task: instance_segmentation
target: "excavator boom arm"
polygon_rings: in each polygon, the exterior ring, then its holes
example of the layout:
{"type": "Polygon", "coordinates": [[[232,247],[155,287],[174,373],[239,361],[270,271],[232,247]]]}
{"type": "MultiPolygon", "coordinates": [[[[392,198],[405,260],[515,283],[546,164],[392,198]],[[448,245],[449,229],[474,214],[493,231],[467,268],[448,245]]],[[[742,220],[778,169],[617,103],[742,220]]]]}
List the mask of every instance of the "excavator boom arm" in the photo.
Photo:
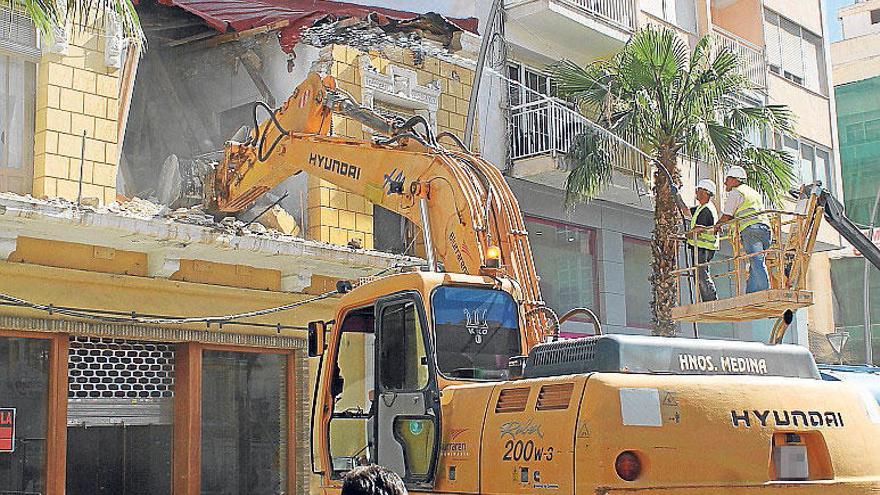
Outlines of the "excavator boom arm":
{"type": "Polygon", "coordinates": [[[436,143],[430,133],[423,136],[414,130],[418,117],[402,124],[395,124],[356,104],[350,96],[333,90],[332,80],[322,80],[313,73],[301,84],[283,106],[257,127],[244,143],[227,142],[224,160],[213,173],[208,203],[215,210],[233,212],[242,210],[263,194],[289,177],[305,172],[363,197],[372,203],[404,216],[417,225],[427,222],[433,254],[446,271],[473,275],[502,274],[510,277],[519,285],[525,318],[527,350],[541,341],[550,330],[522,215],[515,197],[498,169],[480,158],[463,150],[447,150],[436,143]],[[387,135],[375,142],[328,136],[332,114],[337,112],[355,119],[387,135]],[[501,272],[487,272],[494,263],[488,249],[493,246],[500,249],[501,272]]]}

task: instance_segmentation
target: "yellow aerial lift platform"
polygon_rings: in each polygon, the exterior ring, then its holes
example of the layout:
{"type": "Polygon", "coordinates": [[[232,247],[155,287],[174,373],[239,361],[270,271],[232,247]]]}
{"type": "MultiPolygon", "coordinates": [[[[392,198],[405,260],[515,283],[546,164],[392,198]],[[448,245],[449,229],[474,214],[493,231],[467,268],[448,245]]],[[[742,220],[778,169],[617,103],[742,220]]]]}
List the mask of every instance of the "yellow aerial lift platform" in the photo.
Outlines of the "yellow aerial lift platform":
{"type": "MultiPolygon", "coordinates": [[[[768,210],[753,214],[762,216],[770,226],[772,241],[768,249],[754,254],[745,253],[741,243],[738,223],[745,219],[735,219],[729,223],[727,237],[732,247],[732,258],[697,264],[674,271],[678,276],[696,287],[698,269],[708,266],[715,279],[731,279],[732,297],[711,301],[700,301],[699,290],[692,291],[695,301],[683,301],[686,295],[680,290],[681,305],[673,309],[672,315],[674,319],[691,322],[733,322],[769,318],[779,318],[770,337],[771,344],[780,342],[794,310],[813,304],[813,294],[805,288],[807,271],[817,235],[823,216],[829,224],[862,253],[875,267],[880,268],[880,251],[844,214],[843,205],[819,184],[803,185],[797,193],[797,205],[794,211],[768,210]],[[767,290],[750,293],[745,293],[746,268],[752,256],[764,255],[768,270],[769,286],[767,290]]],[[[703,229],[698,227],[688,232],[679,240],[683,242],[696,236],[703,229]]]]}

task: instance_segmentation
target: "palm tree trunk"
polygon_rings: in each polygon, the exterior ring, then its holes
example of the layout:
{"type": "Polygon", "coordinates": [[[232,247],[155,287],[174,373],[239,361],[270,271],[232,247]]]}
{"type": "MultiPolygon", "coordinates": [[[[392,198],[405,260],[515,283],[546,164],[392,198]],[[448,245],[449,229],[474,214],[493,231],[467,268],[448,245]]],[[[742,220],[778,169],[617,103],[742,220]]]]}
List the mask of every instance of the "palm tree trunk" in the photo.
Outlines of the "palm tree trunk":
{"type": "Polygon", "coordinates": [[[653,292],[652,309],[654,320],[654,335],[673,336],[676,331],[676,326],[671,316],[671,309],[677,304],[678,288],[677,278],[671,273],[676,267],[677,253],[677,243],[675,239],[678,215],[676,203],[670,188],[670,174],[675,184],[681,180],[675,153],[667,147],[660,147],[658,160],[667,170],[668,174],[658,167],[654,167],[654,195],[655,203],[654,218],[655,224],[651,242],[652,252],[652,274],[650,280],[653,292]]]}

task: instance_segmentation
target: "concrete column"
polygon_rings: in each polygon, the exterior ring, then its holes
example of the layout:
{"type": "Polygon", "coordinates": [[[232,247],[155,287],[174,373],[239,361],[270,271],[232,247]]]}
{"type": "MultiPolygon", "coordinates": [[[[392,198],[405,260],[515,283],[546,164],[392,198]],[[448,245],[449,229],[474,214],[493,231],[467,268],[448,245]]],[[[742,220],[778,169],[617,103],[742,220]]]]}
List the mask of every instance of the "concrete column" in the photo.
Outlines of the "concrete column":
{"type": "Polygon", "coordinates": [[[623,235],[619,232],[606,229],[601,229],[598,234],[599,299],[601,310],[601,318],[603,325],[603,330],[608,333],[614,333],[623,332],[626,327],[626,311],[625,288],[623,257],[623,235]]]}

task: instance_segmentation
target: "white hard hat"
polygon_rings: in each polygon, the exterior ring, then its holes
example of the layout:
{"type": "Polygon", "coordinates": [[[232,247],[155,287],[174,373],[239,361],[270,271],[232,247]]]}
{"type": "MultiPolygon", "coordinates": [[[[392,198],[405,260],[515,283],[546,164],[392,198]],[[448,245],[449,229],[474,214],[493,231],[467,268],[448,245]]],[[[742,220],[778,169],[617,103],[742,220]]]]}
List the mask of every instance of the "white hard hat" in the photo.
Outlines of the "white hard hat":
{"type": "Polygon", "coordinates": [[[715,194],[716,190],[716,185],[712,180],[708,179],[702,179],[696,184],[696,188],[705,190],[711,194],[715,194]]]}
{"type": "Polygon", "coordinates": [[[747,180],[747,174],[744,168],[740,166],[731,166],[727,172],[726,177],[731,177],[742,180],[747,180]]]}

